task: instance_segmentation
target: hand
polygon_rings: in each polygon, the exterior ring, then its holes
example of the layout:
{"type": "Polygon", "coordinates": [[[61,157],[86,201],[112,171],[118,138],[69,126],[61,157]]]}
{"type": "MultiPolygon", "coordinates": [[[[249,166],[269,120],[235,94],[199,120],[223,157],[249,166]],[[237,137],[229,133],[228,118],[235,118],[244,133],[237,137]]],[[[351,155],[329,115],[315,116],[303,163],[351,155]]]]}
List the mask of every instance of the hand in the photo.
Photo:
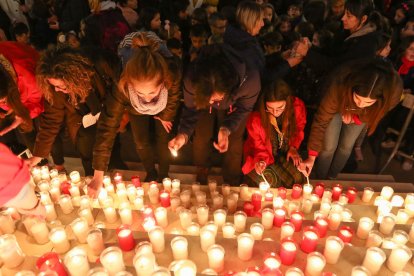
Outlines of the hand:
{"type": "Polygon", "coordinates": [[[59,22],[57,21],[55,22],[50,22],[49,24],[49,28],[53,30],[58,30],[60,29],[59,24],[59,22]]]}
{"type": "Polygon", "coordinates": [[[95,170],[94,173],[94,175],[92,179],[88,185],[88,196],[91,198],[95,198],[99,195],[100,189],[101,189],[103,184],[103,180],[104,172],[102,171],[95,170]]]}
{"type": "Polygon", "coordinates": [[[160,118],[161,117],[155,116],[154,115],[154,119],[159,120],[163,126],[167,133],[171,133],[170,132],[172,128],[172,124],[173,125],[171,121],[165,121],[160,118]]]}
{"type": "Polygon", "coordinates": [[[227,151],[228,149],[229,140],[228,138],[230,134],[230,132],[227,128],[223,127],[221,127],[218,134],[218,141],[216,144],[214,141],[213,146],[221,153],[223,153],[227,151]]]}
{"type": "Polygon", "coordinates": [[[55,15],[51,15],[53,16],[49,17],[47,22],[49,23],[53,22],[57,22],[58,20],[57,16],[55,15]]]}
{"type": "Polygon", "coordinates": [[[307,160],[301,162],[298,167],[298,170],[303,173],[306,177],[309,177],[310,174],[314,165],[314,164],[316,157],[314,156],[309,156],[307,160]]]}
{"type": "Polygon", "coordinates": [[[39,202],[39,203],[36,207],[36,208],[28,210],[17,208],[17,211],[21,214],[25,215],[29,215],[38,217],[42,219],[45,219],[46,217],[46,211],[44,205],[39,202]]]}
{"type": "Polygon", "coordinates": [[[344,124],[350,124],[354,122],[351,114],[345,114],[343,115],[342,116],[342,120],[344,124]]]}
{"type": "Polygon", "coordinates": [[[1,131],[0,132],[0,136],[2,136],[6,134],[16,128],[21,124],[22,124],[23,120],[22,118],[16,115],[14,120],[12,124],[5,128],[1,131]]]}
{"type": "Polygon", "coordinates": [[[186,143],[187,139],[185,134],[180,133],[168,143],[168,148],[171,150],[169,151],[174,151],[176,152],[186,143]]]}
{"type": "Polygon", "coordinates": [[[265,170],[267,165],[265,161],[260,161],[256,163],[255,164],[255,170],[258,175],[262,175],[264,171],[265,170]]]}
{"type": "Polygon", "coordinates": [[[294,147],[290,147],[287,153],[287,160],[291,159],[293,163],[296,167],[300,165],[301,161],[302,161],[300,156],[297,151],[294,147]]]}
{"type": "Polygon", "coordinates": [[[42,159],[41,157],[34,156],[26,160],[26,162],[30,168],[31,168],[37,165],[42,159]]]}

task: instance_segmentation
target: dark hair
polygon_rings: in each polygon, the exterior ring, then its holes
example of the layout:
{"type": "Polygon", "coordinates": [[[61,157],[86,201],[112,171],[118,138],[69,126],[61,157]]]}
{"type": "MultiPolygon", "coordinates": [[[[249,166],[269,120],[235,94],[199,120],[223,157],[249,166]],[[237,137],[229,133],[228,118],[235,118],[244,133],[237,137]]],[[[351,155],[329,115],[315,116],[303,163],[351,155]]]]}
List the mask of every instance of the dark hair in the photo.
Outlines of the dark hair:
{"type": "Polygon", "coordinates": [[[221,13],[220,12],[216,12],[212,14],[211,15],[208,20],[209,25],[213,25],[216,21],[222,20],[223,21],[227,21],[226,17],[221,13]]]}
{"type": "Polygon", "coordinates": [[[400,4],[397,8],[397,9],[401,9],[404,14],[406,18],[408,18],[414,15],[414,3],[410,1],[405,1],[401,3],[400,4]]]}
{"type": "Polygon", "coordinates": [[[196,25],[199,24],[207,25],[208,23],[208,19],[206,10],[200,7],[200,8],[195,8],[191,16],[191,19],[196,21],[197,22],[196,25]]]}
{"type": "Polygon", "coordinates": [[[288,2],[287,5],[287,9],[288,11],[289,7],[293,6],[297,7],[301,10],[303,10],[303,1],[301,0],[289,0],[291,1],[286,1],[288,2]]]}
{"type": "Polygon", "coordinates": [[[179,40],[175,38],[170,38],[172,39],[168,39],[166,43],[168,49],[182,49],[182,44],[179,40]]]}
{"type": "Polygon", "coordinates": [[[228,23],[234,25],[236,21],[236,8],[233,6],[224,6],[220,11],[221,14],[227,19],[228,23]]]}
{"type": "Polygon", "coordinates": [[[347,10],[353,15],[360,21],[361,21],[363,16],[365,16],[369,17],[374,10],[374,5],[372,0],[347,0],[345,3],[345,10],[347,10]]]}
{"type": "Polygon", "coordinates": [[[129,0],[116,0],[117,4],[118,2],[120,6],[125,7],[127,5],[128,1],[129,0]]]}
{"type": "Polygon", "coordinates": [[[284,111],[281,115],[282,124],[281,129],[287,139],[295,134],[296,130],[296,122],[294,110],[293,105],[293,100],[292,91],[288,84],[284,80],[280,79],[276,79],[276,80],[270,83],[266,84],[263,88],[261,97],[259,99],[258,104],[259,112],[261,117],[261,121],[266,133],[266,137],[270,138],[272,136],[271,133],[272,126],[269,120],[269,114],[266,110],[266,102],[286,101],[286,106],[284,111]]]}
{"type": "Polygon", "coordinates": [[[207,37],[207,31],[204,26],[205,25],[199,24],[195,24],[197,25],[192,26],[190,30],[190,37],[207,37]]]}
{"type": "Polygon", "coordinates": [[[397,58],[398,58],[397,62],[400,62],[401,58],[404,56],[406,49],[410,47],[410,46],[414,41],[414,36],[410,36],[403,39],[399,45],[398,49],[398,53],[397,58]]]}
{"type": "Polygon", "coordinates": [[[327,8],[325,2],[320,0],[314,0],[316,1],[311,1],[304,7],[304,11],[303,14],[307,22],[309,22],[313,24],[316,30],[320,29],[324,24],[325,19],[326,9],[327,8]]]}
{"type": "Polygon", "coordinates": [[[199,55],[192,65],[193,69],[190,74],[190,78],[195,92],[195,102],[197,109],[203,109],[208,108],[211,95],[216,91],[229,95],[236,88],[240,81],[238,73],[228,58],[223,45],[217,44],[211,44],[213,45],[208,45],[201,48],[199,55]]]}
{"type": "Polygon", "coordinates": [[[12,34],[13,32],[14,37],[19,36],[23,34],[28,34],[29,32],[29,30],[26,24],[22,22],[17,22],[17,23],[13,25],[12,30],[12,34]]]}
{"type": "Polygon", "coordinates": [[[326,29],[323,29],[321,30],[314,32],[318,34],[319,44],[320,44],[319,48],[325,50],[327,50],[331,49],[332,44],[334,40],[334,33],[326,29]]]}
{"type": "Polygon", "coordinates": [[[279,32],[275,31],[274,31],[264,35],[261,39],[262,45],[265,46],[282,46],[283,42],[283,37],[279,32]]]}
{"type": "Polygon", "coordinates": [[[302,38],[306,37],[310,40],[312,40],[315,29],[313,24],[309,22],[301,22],[295,26],[295,32],[299,33],[302,38]]]}
{"type": "Polygon", "coordinates": [[[5,98],[9,107],[13,110],[15,114],[23,119],[23,123],[20,126],[22,130],[26,132],[30,132],[33,128],[32,121],[29,111],[23,104],[20,98],[20,94],[19,90],[15,81],[8,71],[0,64],[0,99],[5,98]]]}
{"type": "Polygon", "coordinates": [[[158,9],[151,7],[146,7],[142,9],[139,15],[138,27],[146,29],[144,30],[147,31],[153,31],[151,28],[151,22],[155,17],[158,14],[160,14],[160,11],[158,9]]]}

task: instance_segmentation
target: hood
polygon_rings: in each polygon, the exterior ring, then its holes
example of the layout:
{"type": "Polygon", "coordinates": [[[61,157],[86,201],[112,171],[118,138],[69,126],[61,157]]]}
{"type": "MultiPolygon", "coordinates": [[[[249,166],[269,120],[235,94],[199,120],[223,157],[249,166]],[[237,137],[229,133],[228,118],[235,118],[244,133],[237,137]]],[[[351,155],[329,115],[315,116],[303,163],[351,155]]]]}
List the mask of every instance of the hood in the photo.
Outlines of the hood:
{"type": "Polygon", "coordinates": [[[377,28],[376,27],[374,24],[369,23],[365,25],[360,29],[346,38],[345,41],[346,41],[352,38],[359,37],[366,35],[375,31],[376,31],[377,28]]]}
{"type": "Polygon", "coordinates": [[[116,7],[116,3],[111,1],[103,1],[99,3],[99,10],[102,11],[108,10],[111,9],[115,9],[116,7]]]}
{"type": "Polygon", "coordinates": [[[248,33],[240,28],[229,25],[226,29],[225,33],[224,34],[224,42],[227,43],[233,47],[237,49],[241,46],[246,45],[246,43],[255,43],[256,41],[255,37],[252,36],[248,33]]]}

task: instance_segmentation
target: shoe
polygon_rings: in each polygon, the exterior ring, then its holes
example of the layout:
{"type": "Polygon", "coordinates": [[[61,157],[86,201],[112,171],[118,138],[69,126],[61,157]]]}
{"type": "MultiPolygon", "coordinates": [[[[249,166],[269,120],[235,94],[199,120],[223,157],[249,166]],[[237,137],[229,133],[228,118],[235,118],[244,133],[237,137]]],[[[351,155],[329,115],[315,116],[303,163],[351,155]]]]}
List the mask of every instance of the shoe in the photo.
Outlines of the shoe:
{"type": "Polygon", "coordinates": [[[197,167],[196,181],[203,185],[207,185],[208,181],[208,173],[209,169],[206,167],[197,167]]]}
{"type": "Polygon", "coordinates": [[[381,147],[384,148],[394,148],[396,144],[396,142],[392,140],[385,140],[387,141],[384,141],[381,143],[381,147]]]}
{"type": "Polygon", "coordinates": [[[158,180],[158,175],[157,171],[150,171],[152,172],[147,172],[147,174],[144,180],[144,182],[158,181],[156,180],[158,180]]]}
{"type": "Polygon", "coordinates": [[[363,155],[361,148],[362,147],[356,147],[354,148],[355,160],[358,161],[363,161],[364,158],[363,155]]]}
{"type": "Polygon", "coordinates": [[[410,171],[412,169],[413,165],[413,160],[411,160],[406,158],[403,163],[402,165],[402,169],[406,171],[410,171]]]}

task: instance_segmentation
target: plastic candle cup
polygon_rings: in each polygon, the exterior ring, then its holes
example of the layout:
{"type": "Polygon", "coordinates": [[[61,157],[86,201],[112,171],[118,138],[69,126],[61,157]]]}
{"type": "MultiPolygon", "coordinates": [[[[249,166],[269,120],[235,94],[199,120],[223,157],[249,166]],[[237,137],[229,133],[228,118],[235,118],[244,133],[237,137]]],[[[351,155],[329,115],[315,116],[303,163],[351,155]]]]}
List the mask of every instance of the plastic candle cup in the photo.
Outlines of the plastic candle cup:
{"type": "Polygon", "coordinates": [[[199,191],[195,192],[195,194],[196,200],[199,205],[205,205],[206,203],[206,193],[202,191],[199,191]]]}
{"type": "Polygon", "coordinates": [[[156,207],[154,214],[155,214],[155,218],[157,222],[158,225],[164,228],[165,228],[168,226],[167,209],[164,207],[158,207],[157,209],[156,207]]]}
{"type": "Polygon", "coordinates": [[[357,189],[355,187],[352,187],[348,188],[346,195],[348,199],[348,203],[350,203],[350,204],[354,202],[356,198],[357,194],[357,189]]]}
{"type": "Polygon", "coordinates": [[[319,198],[322,198],[324,191],[324,184],[322,183],[318,183],[315,185],[314,192],[319,198]]]}
{"type": "Polygon", "coordinates": [[[310,184],[304,184],[303,187],[303,197],[306,198],[310,198],[311,192],[312,194],[313,186],[310,184]]]}
{"type": "Polygon", "coordinates": [[[130,225],[121,225],[117,230],[117,235],[119,247],[123,251],[129,251],[133,249],[135,245],[135,242],[132,231],[129,226],[130,225]]]}
{"type": "Polygon", "coordinates": [[[371,187],[367,187],[365,188],[364,189],[362,198],[362,202],[366,203],[370,202],[374,193],[374,191],[371,187]]]}
{"type": "Polygon", "coordinates": [[[339,198],[342,193],[343,188],[342,185],[338,184],[335,184],[332,189],[332,199],[335,201],[339,200],[339,198]]]}
{"type": "Polygon", "coordinates": [[[223,200],[224,200],[222,195],[218,194],[213,196],[212,197],[213,205],[213,209],[216,210],[222,208],[223,208],[223,200]]]}
{"type": "Polygon", "coordinates": [[[105,207],[107,208],[103,208],[103,210],[105,217],[106,221],[110,223],[114,223],[118,220],[116,211],[114,207],[105,207]]]}
{"type": "Polygon", "coordinates": [[[230,194],[231,188],[229,184],[224,184],[226,183],[222,184],[221,188],[222,194],[225,198],[226,197],[230,194]]]}
{"type": "Polygon", "coordinates": [[[337,230],[342,220],[342,216],[341,213],[337,212],[331,212],[329,216],[329,229],[333,231],[337,230]]]}
{"type": "Polygon", "coordinates": [[[175,276],[195,276],[197,272],[197,268],[195,264],[195,263],[190,260],[179,260],[175,265],[173,271],[175,276]]]}
{"type": "Polygon", "coordinates": [[[47,221],[49,221],[49,222],[57,219],[57,214],[55,208],[53,204],[47,204],[45,205],[46,217],[47,221]]]}
{"type": "Polygon", "coordinates": [[[241,211],[239,211],[234,214],[234,220],[235,230],[240,233],[240,232],[244,232],[246,225],[247,216],[245,212],[241,211]]]}
{"type": "Polygon", "coordinates": [[[301,242],[300,247],[303,252],[308,253],[312,252],[316,250],[317,242],[319,238],[318,233],[316,228],[312,226],[308,226],[304,228],[301,242]]]}
{"type": "Polygon", "coordinates": [[[227,212],[223,209],[217,209],[213,214],[214,219],[214,223],[216,224],[218,228],[221,228],[224,224],[226,222],[226,218],[227,212]]]}
{"type": "Polygon", "coordinates": [[[273,202],[274,195],[272,191],[270,190],[266,192],[264,197],[265,199],[265,201],[269,202],[273,202]]]}
{"type": "Polygon", "coordinates": [[[380,247],[382,243],[383,239],[381,234],[380,232],[375,230],[371,230],[368,234],[367,240],[365,246],[365,247],[369,248],[370,247],[380,247]]]}
{"type": "Polygon", "coordinates": [[[372,275],[376,275],[378,273],[386,259],[386,256],[384,252],[380,248],[376,247],[371,247],[367,249],[365,257],[362,265],[370,271],[372,275]]]}
{"type": "Polygon", "coordinates": [[[326,190],[325,188],[322,196],[322,199],[330,199],[328,200],[332,201],[332,189],[328,188],[326,188],[326,190]]]}
{"type": "Polygon", "coordinates": [[[302,213],[298,211],[294,211],[291,215],[290,220],[294,226],[295,228],[295,232],[299,232],[302,228],[303,219],[304,217],[303,213],[302,213]]]}
{"type": "Polygon", "coordinates": [[[198,182],[193,182],[191,187],[192,189],[192,191],[195,195],[196,193],[197,192],[201,190],[201,184],[198,182]]]}
{"type": "Polygon", "coordinates": [[[363,266],[354,266],[352,269],[351,276],[371,276],[371,272],[366,268],[363,266]]]}
{"type": "Polygon", "coordinates": [[[102,250],[102,252],[99,259],[104,268],[106,269],[109,274],[110,275],[114,275],[117,273],[125,270],[125,265],[123,259],[123,255],[121,249],[117,247],[111,247],[106,248],[103,252],[102,250]]]}
{"type": "Polygon", "coordinates": [[[156,253],[160,253],[164,251],[165,247],[165,242],[164,231],[160,226],[156,226],[152,228],[148,233],[149,238],[152,245],[153,251],[156,253]]]}
{"type": "Polygon", "coordinates": [[[200,225],[198,223],[192,222],[188,228],[186,230],[187,234],[193,236],[199,236],[200,234],[200,225]]]}
{"type": "Polygon", "coordinates": [[[322,217],[319,217],[315,219],[314,225],[318,232],[320,238],[321,238],[325,237],[328,229],[328,221],[327,219],[322,217]]]}
{"type": "Polygon", "coordinates": [[[99,256],[101,253],[105,248],[105,247],[102,235],[102,231],[98,228],[93,228],[89,230],[87,238],[87,243],[89,247],[94,255],[99,256]]]}
{"type": "Polygon", "coordinates": [[[273,202],[273,208],[275,209],[284,207],[284,204],[285,200],[278,196],[276,197],[274,197],[273,202]]]}
{"type": "Polygon", "coordinates": [[[37,222],[31,226],[30,231],[32,234],[32,235],[38,244],[44,244],[48,242],[49,242],[49,236],[48,238],[49,232],[49,230],[45,222],[46,221],[40,220],[42,219],[37,219],[37,222]]]}
{"type": "Polygon", "coordinates": [[[234,214],[232,213],[236,212],[237,208],[238,197],[233,196],[233,194],[229,194],[231,195],[227,198],[227,203],[228,213],[230,214],[234,214]]]}
{"type": "Polygon", "coordinates": [[[296,258],[297,246],[293,239],[294,238],[288,237],[290,238],[286,238],[281,241],[280,250],[280,256],[282,264],[289,266],[293,264],[296,258]]]}
{"type": "Polygon", "coordinates": [[[343,193],[342,193],[339,198],[338,202],[345,205],[346,204],[348,203],[348,199],[347,194],[343,193]]]}
{"type": "Polygon", "coordinates": [[[385,200],[389,201],[391,198],[394,192],[393,188],[392,188],[388,186],[384,186],[381,191],[380,196],[382,196],[385,200]]]}
{"type": "Polygon", "coordinates": [[[74,209],[72,203],[72,201],[69,195],[64,194],[63,196],[62,194],[59,200],[59,203],[63,213],[66,214],[67,214],[71,213],[74,209]]]}
{"type": "Polygon", "coordinates": [[[281,226],[281,232],[280,230],[281,236],[280,238],[281,240],[287,237],[291,237],[294,234],[295,230],[295,226],[290,222],[284,222],[281,226]]]}
{"type": "Polygon", "coordinates": [[[322,202],[320,205],[320,212],[326,215],[328,215],[331,209],[331,203],[327,202],[322,202]]]}
{"type": "Polygon", "coordinates": [[[67,273],[64,266],[57,253],[53,252],[49,252],[47,253],[46,253],[37,259],[36,263],[36,267],[41,273],[37,274],[40,275],[50,275],[45,273],[51,271],[55,273],[51,275],[67,275],[67,273]],[[45,274],[41,274],[44,272],[45,274]]]}
{"type": "Polygon", "coordinates": [[[266,208],[262,210],[262,215],[261,222],[265,230],[269,230],[272,229],[275,215],[275,211],[274,210],[269,208],[266,208]]]}
{"type": "Polygon", "coordinates": [[[409,211],[408,213],[407,210],[403,209],[399,209],[397,213],[396,220],[396,224],[406,224],[410,217],[409,211]]]}
{"type": "Polygon", "coordinates": [[[381,222],[379,226],[379,231],[385,235],[390,235],[393,230],[395,225],[396,219],[396,217],[392,214],[388,214],[383,217],[381,222]]]}
{"type": "Polygon", "coordinates": [[[151,217],[146,217],[148,218],[145,218],[142,225],[145,231],[147,232],[151,230],[152,228],[156,226],[156,224],[155,219],[151,217]]]}
{"type": "Polygon", "coordinates": [[[132,211],[130,208],[123,208],[119,210],[119,214],[123,225],[124,224],[132,225],[133,222],[132,211]]]}
{"type": "Polygon", "coordinates": [[[186,209],[182,209],[179,213],[179,215],[181,226],[184,230],[188,228],[192,222],[192,214],[190,210],[186,209]]]}
{"type": "Polygon", "coordinates": [[[414,243],[414,224],[412,224],[410,228],[409,235],[408,233],[409,239],[409,241],[412,243],[414,243]]]}
{"type": "Polygon", "coordinates": [[[210,246],[207,250],[207,254],[208,258],[209,266],[211,268],[218,273],[223,271],[224,267],[224,261],[225,251],[223,247],[219,245],[215,244],[210,246]]]}
{"type": "Polygon", "coordinates": [[[206,229],[204,226],[200,231],[200,237],[201,247],[204,252],[207,252],[208,247],[214,244],[215,244],[215,233],[209,229],[206,229]]]}
{"type": "Polygon", "coordinates": [[[396,247],[392,249],[391,253],[388,258],[387,262],[387,266],[391,271],[395,272],[402,271],[412,256],[412,252],[407,246],[403,245],[397,245],[396,247]]]}
{"type": "Polygon", "coordinates": [[[209,180],[208,183],[208,187],[210,192],[215,191],[216,191],[217,187],[217,181],[215,180],[209,180]]]}
{"type": "Polygon", "coordinates": [[[300,269],[296,267],[290,267],[292,268],[288,268],[285,273],[285,276],[304,276],[304,274],[301,269],[300,269]]]}
{"type": "Polygon", "coordinates": [[[78,186],[73,184],[72,184],[70,188],[69,189],[70,195],[73,197],[71,198],[78,197],[80,196],[80,191],[78,186]]]}
{"type": "Polygon", "coordinates": [[[250,227],[250,233],[256,241],[257,240],[262,240],[263,236],[264,228],[262,224],[260,223],[252,223],[250,227]]]}
{"type": "Polygon", "coordinates": [[[87,208],[83,209],[81,209],[78,211],[78,215],[81,217],[85,218],[87,220],[88,224],[89,225],[93,225],[94,221],[94,218],[92,214],[91,209],[87,208]]]}
{"type": "Polygon", "coordinates": [[[274,252],[270,252],[270,253],[265,254],[263,264],[262,273],[265,273],[265,275],[272,275],[278,272],[281,265],[281,260],[279,256],[274,252]]]}
{"type": "Polygon", "coordinates": [[[82,217],[80,217],[76,219],[70,224],[72,231],[77,239],[79,243],[86,243],[86,239],[88,234],[89,228],[88,223],[86,219],[82,217]]]}
{"type": "Polygon", "coordinates": [[[222,228],[223,236],[223,238],[234,238],[235,236],[235,231],[236,233],[235,227],[233,223],[227,222],[229,223],[225,223],[222,228]]]}
{"type": "Polygon", "coordinates": [[[164,178],[162,181],[163,187],[165,191],[170,192],[172,187],[172,182],[170,178],[164,178]]]}
{"type": "Polygon", "coordinates": [[[394,195],[391,200],[391,205],[394,207],[402,207],[404,204],[404,198],[402,196],[398,195],[394,195]]]}
{"type": "Polygon", "coordinates": [[[404,245],[409,241],[409,237],[407,233],[405,231],[401,230],[396,230],[393,232],[393,236],[392,239],[395,243],[400,245],[404,245]]]}
{"type": "Polygon", "coordinates": [[[305,274],[311,276],[317,276],[321,275],[324,268],[326,264],[326,261],[324,256],[318,252],[311,252],[307,257],[306,267],[305,270],[305,274]]]}
{"type": "Polygon", "coordinates": [[[188,259],[188,242],[186,238],[181,236],[176,236],[178,237],[174,237],[171,242],[171,246],[174,259],[175,260],[179,260],[188,259]]]}
{"type": "Polygon", "coordinates": [[[253,216],[254,212],[254,205],[250,202],[244,202],[243,209],[243,210],[246,214],[246,215],[250,217],[251,216],[253,216]]]}
{"type": "Polygon", "coordinates": [[[392,238],[393,237],[384,237],[382,243],[381,248],[384,249],[392,249],[396,247],[397,245],[392,238]]]}
{"type": "Polygon", "coordinates": [[[280,197],[282,199],[286,199],[287,191],[288,190],[284,187],[278,187],[277,192],[278,190],[278,197],[280,197]]]}
{"type": "Polygon", "coordinates": [[[86,253],[82,250],[77,249],[73,250],[72,250],[67,253],[64,259],[64,263],[66,267],[71,275],[77,275],[84,276],[88,275],[89,270],[90,268],[88,260],[86,253]]]}
{"type": "Polygon", "coordinates": [[[198,221],[200,225],[205,225],[207,223],[208,219],[209,211],[209,207],[205,205],[200,205],[202,206],[197,207],[197,209],[196,209],[198,221]]]}
{"type": "MultiPolygon", "coordinates": [[[[5,234],[10,234],[14,233],[15,229],[16,229],[14,220],[13,219],[10,214],[5,211],[1,211],[3,212],[0,212],[0,230],[5,234]]],[[[30,235],[30,230],[28,231],[30,235]]]]}
{"type": "Polygon", "coordinates": [[[180,193],[180,198],[181,202],[185,209],[186,208],[190,208],[191,202],[191,191],[189,190],[185,190],[180,193]]]}
{"type": "Polygon", "coordinates": [[[54,249],[54,251],[60,254],[66,253],[70,248],[70,244],[66,233],[64,228],[62,227],[56,227],[51,230],[49,234],[49,238],[53,245],[54,249]]]}
{"type": "Polygon", "coordinates": [[[72,171],[69,175],[70,179],[73,183],[77,183],[80,182],[81,179],[80,174],[78,171],[72,171]]]}
{"type": "Polygon", "coordinates": [[[343,226],[339,229],[338,236],[344,243],[351,243],[353,235],[353,231],[351,227],[347,226],[343,226]]]}
{"type": "Polygon", "coordinates": [[[291,197],[293,199],[297,199],[301,197],[302,191],[302,186],[299,184],[294,184],[292,188],[292,192],[291,197]]]}
{"type": "Polygon", "coordinates": [[[329,236],[326,240],[324,251],[323,256],[324,254],[327,263],[330,264],[336,264],[344,247],[344,243],[340,238],[333,236],[329,236]]]}
{"type": "Polygon", "coordinates": [[[274,212],[274,216],[273,225],[277,227],[281,227],[281,225],[285,222],[286,210],[283,208],[276,208],[274,212]]]}
{"type": "Polygon", "coordinates": [[[312,199],[304,199],[302,202],[302,209],[303,213],[308,214],[310,214],[312,210],[313,204],[313,203],[312,199]]]}
{"type": "Polygon", "coordinates": [[[243,201],[245,201],[249,200],[250,196],[249,192],[249,188],[247,184],[241,184],[240,187],[240,196],[243,201]]]}
{"type": "Polygon", "coordinates": [[[15,236],[10,234],[7,234],[0,236],[0,257],[3,263],[3,266],[10,269],[14,268],[18,266],[22,263],[24,262],[25,256],[18,243],[15,236]]]}
{"type": "Polygon", "coordinates": [[[134,206],[136,210],[142,210],[142,209],[144,206],[144,201],[143,197],[137,196],[134,201],[134,206]]]}
{"type": "Polygon", "coordinates": [[[135,248],[135,253],[136,255],[145,254],[153,254],[152,244],[148,241],[143,241],[139,243],[138,244],[135,248]]]}
{"type": "Polygon", "coordinates": [[[166,208],[171,206],[170,197],[170,196],[169,192],[165,191],[162,191],[160,194],[160,200],[161,206],[166,208]]]}
{"type": "Polygon", "coordinates": [[[260,210],[261,209],[262,199],[262,195],[260,193],[256,192],[252,194],[251,200],[251,204],[253,204],[253,210],[256,212],[260,210]]]}
{"type": "Polygon", "coordinates": [[[251,234],[243,233],[244,234],[240,234],[237,238],[238,245],[237,249],[237,253],[240,260],[244,261],[248,261],[252,258],[254,243],[254,238],[251,234]]]}
{"type": "Polygon", "coordinates": [[[356,236],[360,239],[367,239],[368,237],[369,232],[371,231],[374,225],[374,221],[371,219],[367,217],[362,217],[359,221],[358,227],[357,229],[356,236]]]}

